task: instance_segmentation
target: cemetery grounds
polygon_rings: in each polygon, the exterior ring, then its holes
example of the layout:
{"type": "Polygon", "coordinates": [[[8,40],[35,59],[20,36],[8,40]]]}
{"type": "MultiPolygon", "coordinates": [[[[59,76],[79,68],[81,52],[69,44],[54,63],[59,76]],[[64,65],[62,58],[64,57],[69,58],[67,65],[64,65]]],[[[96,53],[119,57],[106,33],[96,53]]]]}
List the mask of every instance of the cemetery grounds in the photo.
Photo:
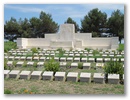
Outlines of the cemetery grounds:
{"type": "MultiPolygon", "coordinates": [[[[50,81],[36,80],[18,79],[4,78],[4,94],[123,94],[125,93],[124,84],[103,84],[95,83],[92,81],[91,83],[83,82],[72,82],[64,81],[66,82],[58,81],[53,81],[55,80],[50,81]]],[[[93,75],[95,73],[102,73],[104,72],[103,68],[97,68],[96,66],[96,62],[92,62],[91,64],[91,68],[89,69],[83,69],[82,67],[72,68],[67,67],[63,68],[60,68],[59,71],[66,72],[66,73],[71,72],[77,72],[80,74],[81,72],[85,72],[90,73],[93,75]]],[[[9,68],[9,67],[6,69],[14,70],[18,70],[23,71],[21,70],[38,71],[45,71],[45,68],[43,67],[37,67],[34,66],[30,67],[15,67],[9,68]]],[[[12,47],[11,49],[6,51],[5,54],[5,56],[13,56],[11,55],[13,54],[8,52],[11,51],[12,47]]],[[[101,55],[98,55],[98,57],[94,55],[94,56],[91,57],[97,58],[101,58],[101,55]]],[[[64,56],[62,55],[56,55],[54,56],[60,57],[64,56]]],[[[67,62],[67,65],[70,66],[71,62],[67,62]]],[[[30,53],[29,56],[33,56],[34,55],[30,53]]],[[[16,65],[17,60],[14,60],[14,61],[16,65]]],[[[121,46],[122,48],[124,47],[122,46],[121,46]]],[[[16,49],[17,48],[13,49],[16,50],[16,49]]],[[[23,55],[18,55],[21,56],[23,55]]],[[[123,55],[122,57],[124,57],[123,55]]],[[[82,63],[81,61],[80,63],[82,63]]]]}

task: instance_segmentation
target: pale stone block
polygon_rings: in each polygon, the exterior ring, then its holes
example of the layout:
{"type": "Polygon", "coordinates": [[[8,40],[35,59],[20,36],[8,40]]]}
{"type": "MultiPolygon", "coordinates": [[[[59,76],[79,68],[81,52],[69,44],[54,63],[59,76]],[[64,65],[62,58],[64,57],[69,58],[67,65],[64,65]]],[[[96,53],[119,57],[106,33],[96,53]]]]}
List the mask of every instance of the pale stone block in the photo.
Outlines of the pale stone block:
{"type": "Polygon", "coordinates": [[[67,75],[67,81],[78,82],[78,72],[69,72],[67,75]]]}
{"type": "Polygon", "coordinates": [[[16,56],[17,53],[12,53],[12,56],[16,56]]]}
{"type": "Polygon", "coordinates": [[[16,67],[23,67],[21,66],[25,63],[23,61],[19,61],[16,63],[16,67]]]}
{"type": "Polygon", "coordinates": [[[61,56],[60,61],[65,62],[66,61],[66,57],[62,57],[61,56]]]}
{"type": "Polygon", "coordinates": [[[81,72],[80,77],[80,82],[86,82],[90,83],[91,81],[91,73],[89,73],[81,72]]]}
{"type": "Polygon", "coordinates": [[[78,68],[78,63],[71,63],[71,68],[78,68]]]}
{"type": "Polygon", "coordinates": [[[69,54],[69,57],[74,57],[74,54],[69,54]]]}
{"type": "Polygon", "coordinates": [[[10,50],[11,51],[7,51],[10,53],[14,52],[10,50]]]}
{"type": "Polygon", "coordinates": [[[89,54],[92,54],[93,52],[94,51],[89,51],[89,54]]]}
{"type": "Polygon", "coordinates": [[[38,53],[35,53],[32,55],[37,56],[38,56],[38,53]]]}
{"type": "Polygon", "coordinates": [[[14,56],[11,56],[7,59],[10,60],[14,60],[14,56]]]}
{"type": "Polygon", "coordinates": [[[53,76],[54,72],[52,71],[45,71],[42,76],[42,79],[45,80],[53,80],[53,76]]]}
{"type": "Polygon", "coordinates": [[[107,54],[103,54],[102,57],[107,57],[107,54]]]}
{"type": "Polygon", "coordinates": [[[64,54],[62,55],[64,56],[68,56],[68,54],[66,53],[64,54]]]}
{"type": "Polygon", "coordinates": [[[102,68],[104,65],[104,63],[96,63],[96,67],[98,68],[102,68]]]}
{"type": "Polygon", "coordinates": [[[109,54],[109,52],[104,52],[105,54],[109,54]]]}
{"type": "Polygon", "coordinates": [[[80,58],[79,57],[75,57],[77,58],[74,58],[74,62],[80,62],[80,58]]]}
{"type": "Polygon", "coordinates": [[[17,53],[18,56],[21,56],[23,54],[21,53],[17,53]]]}
{"type": "Polygon", "coordinates": [[[86,51],[84,51],[84,54],[88,54],[88,52],[86,51]]]}
{"type": "Polygon", "coordinates": [[[100,73],[94,73],[93,78],[94,82],[97,83],[104,83],[104,74],[100,73]]]}
{"type": "Polygon", "coordinates": [[[91,63],[83,63],[83,69],[90,69],[91,65],[91,63]]]}
{"type": "Polygon", "coordinates": [[[4,78],[8,78],[9,76],[9,74],[10,70],[4,70],[4,78]]]}
{"type": "Polygon", "coordinates": [[[67,72],[56,72],[55,77],[55,81],[65,81],[65,73],[67,72]]]}
{"type": "Polygon", "coordinates": [[[121,54],[124,55],[124,52],[122,50],[121,54]]]}
{"type": "Polygon", "coordinates": [[[12,70],[9,74],[9,78],[18,78],[19,76],[20,70],[12,70]]]}
{"type": "Polygon", "coordinates": [[[19,49],[18,51],[17,49],[17,53],[20,53],[19,49]]]}
{"type": "Polygon", "coordinates": [[[8,61],[7,64],[8,66],[12,66],[13,65],[13,61],[8,61]]]}
{"type": "Polygon", "coordinates": [[[72,62],[73,61],[73,57],[68,57],[67,60],[68,62],[72,62]]]}
{"type": "Polygon", "coordinates": [[[105,53],[101,51],[102,52],[98,52],[101,54],[105,53]]]}
{"type": "Polygon", "coordinates": [[[109,54],[109,57],[114,57],[114,55],[113,54],[109,54]]]}
{"type": "Polygon", "coordinates": [[[73,54],[73,51],[68,52],[71,54],[73,54]]]}
{"type": "Polygon", "coordinates": [[[82,63],[83,62],[87,62],[87,58],[81,58],[82,63]]]}
{"type": "Polygon", "coordinates": [[[103,62],[103,58],[97,58],[96,61],[99,62],[103,62]]]}
{"type": "Polygon", "coordinates": [[[31,79],[35,79],[40,80],[41,79],[42,71],[33,71],[31,74],[31,79]]]}
{"type": "Polygon", "coordinates": [[[8,56],[3,57],[8,60],[8,56]]]}
{"type": "Polygon", "coordinates": [[[47,53],[45,53],[46,58],[48,56],[50,55],[47,53]]]}
{"type": "Polygon", "coordinates": [[[43,56],[43,53],[39,53],[39,56],[43,56]]]}
{"type": "Polygon", "coordinates": [[[121,62],[124,62],[124,58],[121,58],[121,62]]]}
{"type": "Polygon", "coordinates": [[[59,62],[59,57],[54,57],[54,60],[58,62],[59,62]]]}
{"type": "Polygon", "coordinates": [[[75,54],[75,57],[80,57],[80,54],[76,53],[78,54],[75,54]]]}
{"type": "Polygon", "coordinates": [[[35,61],[39,61],[39,57],[34,57],[33,60],[35,61]]]}
{"type": "Polygon", "coordinates": [[[27,57],[26,60],[28,61],[32,61],[32,57],[27,57]]]}
{"type": "Polygon", "coordinates": [[[53,57],[46,57],[46,61],[50,61],[52,58],[53,57]]]}
{"type": "Polygon", "coordinates": [[[88,57],[93,57],[95,55],[91,54],[88,54],[88,57]]]}
{"type": "Polygon", "coordinates": [[[50,51],[46,51],[47,54],[48,52],[48,54],[52,52],[50,51]]]}
{"type": "Polygon", "coordinates": [[[70,51],[65,51],[66,54],[70,53],[68,52],[70,51]]]}
{"type": "Polygon", "coordinates": [[[18,78],[23,79],[29,79],[31,74],[31,71],[23,71],[20,73],[20,77],[18,78]]]}
{"type": "Polygon", "coordinates": [[[113,58],[112,61],[119,61],[119,58],[113,58]]]}
{"type": "Polygon", "coordinates": [[[122,55],[116,55],[116,57],[122,57],[122,55]]]}
{"type": "Polygon", "coordinates": [[[23,56],[26,56],[28,54],[26,53],[22,53],[23,56]]]}
{"type": "Polygon", "coordinates": [[[75,51],[74,53],[75,55],[78,54],[78,51],[75,51]]]}
{"type": "Polygon", "coordinates": [[[111,84],[118,84],[119,82],[119,74],[108,74],[108,83],[111,84]]]}
{"type": "Polygon", "coordinates": [[[108,58],[104,58],[105,63],[106,62],[108,62],[112,59],[108,58]]]}
{"type": "Polygon", "coordinates": [[[83,54],[83,52],[81,51],[78,53],[83,54]]]}
{"type": "Polygon", "coordinates": [[[27,66],[30,67],[32,67],[34,64],[34,62],[27,62],[27,66]]]}
{"type": "Polygon", "coordinates": [[[55,51],[56,54],[59,54],[59,51],[55,51]]]}
{"type": "Polygon", "coordinates": [[[60,62],[60,67],[66,67],[67,63],[65,62],[60,62]]]}
{"type": "Polygon", "coordinates": [[[23,56],[19,59],[23,61],[27,59],[25,58],[27,57],[23,56]]]}
{"type": "Polygon", "coordinates": [[[20,56],[17,56],[13,59],[17,60],[20,60],[20,56]]]}
{"type": "Polygon", "coordinates": [[[95,58],[88,58],[88,61],[91,62],[95,62],[95,58]]]}
{"type": "Polygon", "coordinates": [[[53,53],[51,53],[50,56],[53,57],[56,55],[53,53]]]}
{"type": "Polygon", "coordinates": [[[44,66],[44,62],[38,62],[37,65],[37,67],[43,67],[44,66]]]}
{"type": "Polygon", "coordinates": [[[114,55],[114,52],[110,52],[109,54],[114,55]]]}
{"type": "Polygon", "coordinates": [[[39,61],[45,61],[46,57],[40,57],[39,61]]]}

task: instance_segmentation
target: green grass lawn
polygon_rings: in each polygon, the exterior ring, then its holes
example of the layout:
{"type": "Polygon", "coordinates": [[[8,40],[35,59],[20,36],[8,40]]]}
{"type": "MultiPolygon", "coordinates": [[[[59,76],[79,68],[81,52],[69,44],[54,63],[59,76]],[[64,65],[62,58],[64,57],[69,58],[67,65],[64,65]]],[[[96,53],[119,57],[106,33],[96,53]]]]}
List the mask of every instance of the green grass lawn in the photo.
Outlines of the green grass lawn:
{"type": "Polygon", "coordinates": [[[124,44],[119,44],[119,48],[122,50],[124,50],[124,44]]]}
{"type": "Polygon", "coordinates": [[[118,84],[98,84],[94,83],[78,82],[67,82],[55,81],[51,81],[35,80],[27,80],[21,79],[17,80],[13,79],[5,79],[4,82],[4,94],[124,94],[124,85],[118,84]]]}
{"type": "Polygon", "coordinates": [[[8,42],[4,42],[4,52],[7,52],[12,49],[16,49],[17,48],[17,44],[15,42],[7,41],[8,42]]]}

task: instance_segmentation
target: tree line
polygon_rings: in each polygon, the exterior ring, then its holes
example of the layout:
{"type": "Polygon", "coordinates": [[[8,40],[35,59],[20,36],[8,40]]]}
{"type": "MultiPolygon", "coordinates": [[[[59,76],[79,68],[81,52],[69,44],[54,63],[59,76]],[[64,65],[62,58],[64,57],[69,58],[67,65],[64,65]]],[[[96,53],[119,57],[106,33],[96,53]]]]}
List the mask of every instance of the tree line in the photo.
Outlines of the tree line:
{"type": "MultiPolygon", "coordinates": [[[[107,33],[111,33],[115,36],[118,36],[119,38],[120,44],[123,37],[124,39],[124,14],[122,14],[120,10],[113,11],[110,17],[108,18],[107,19],[107,14],[104,12],[102,12],[97,8],[90,10],[84,17],[81,21],[81,27],[70,17],[68,17],[66,21],[63,23],[71,23],[75,25],[75,32],[88,33],[92,33],[92,36],[94,37],[98,37],[102,36],[99,34],[105,32],[107,33]]],[[[12,16],[10,20],[5,22],[4,27],[4,38],[9,40],[12,41],[15,39],[20,38],[44,38],[44,35],[50,33],[55,33],[58,31],[59,27],[58,23],[57,23],[52,19],[52,15],[41,11],[39,18],[35,17],[30,18],[29,21],[26,17],[23,21],[21,18],[18,21],[14,18],[12,16]]]]}

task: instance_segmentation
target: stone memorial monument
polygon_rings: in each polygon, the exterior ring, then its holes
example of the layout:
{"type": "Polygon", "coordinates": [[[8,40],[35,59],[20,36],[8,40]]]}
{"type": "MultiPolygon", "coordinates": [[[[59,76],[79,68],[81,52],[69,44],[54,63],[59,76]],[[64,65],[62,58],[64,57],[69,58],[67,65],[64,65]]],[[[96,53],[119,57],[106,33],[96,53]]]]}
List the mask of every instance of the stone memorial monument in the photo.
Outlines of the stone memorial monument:
{"type": "Polygon", "coordinates": [[[40,47],[38,48],[53,49],[59,48],[70,49],[70,48],[77,49],[91,48],[94,49],[117,49],[118,47],[118,37],[106,37],[108,38],[101,37],[97,37],[93,38],[92,35],[92,33],[75,33],[75,29],[74,24],[63,24],[61,25],[60,26],[59,33],[51,34],[45,34],[45,38],[17,38],[17,44],[18,48],[22,48],[24,49],[36,47],[36,48],[40,47]]]}

